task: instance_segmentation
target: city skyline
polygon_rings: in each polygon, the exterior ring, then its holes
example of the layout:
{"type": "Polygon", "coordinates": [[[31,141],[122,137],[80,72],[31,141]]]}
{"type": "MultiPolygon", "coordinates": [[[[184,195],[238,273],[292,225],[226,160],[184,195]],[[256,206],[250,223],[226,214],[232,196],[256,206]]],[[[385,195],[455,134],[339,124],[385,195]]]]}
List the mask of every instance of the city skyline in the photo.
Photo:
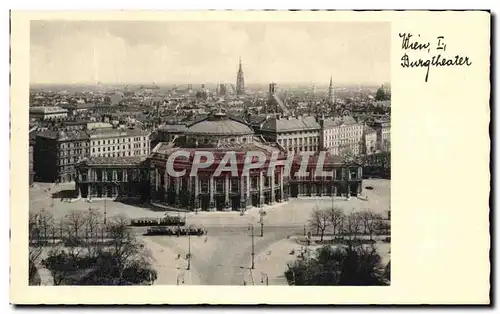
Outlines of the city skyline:
{"type": "Polygon", "coordinates": [[[334,84],[378,85],[390,81],[390,23],[304,22],[298,23],[256,22],[155,22],[31,21],[31,70],[30,74],[31,84],[93,84],[99,82],[103,84],[182,84],[204,82],[235,84],[240,56],[247,84],[261,84],[273,81],[286,84],[326,84],[332,75],[334,84]]]}

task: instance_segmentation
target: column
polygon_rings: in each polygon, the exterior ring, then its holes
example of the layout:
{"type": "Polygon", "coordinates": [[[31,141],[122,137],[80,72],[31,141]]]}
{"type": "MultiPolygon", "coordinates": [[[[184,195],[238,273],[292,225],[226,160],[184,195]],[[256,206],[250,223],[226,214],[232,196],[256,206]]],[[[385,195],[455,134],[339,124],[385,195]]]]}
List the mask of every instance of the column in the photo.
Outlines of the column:
{"type": "Polygon", "coordinates": [[[124,182],[128,182],[127,174],[127,170],[126,169],[122,169],[122,177],[124,182]]]}
{"type": "Polygon", "coordinates": [[[313,180],[313,171],[310,171],[308,183],[309,189],[309,197],[312,197],[315,189],[316,188],[315,184],[313,180]]]}
{"type": "Polygon", "coordinates": [[[261,169],[259,172],[259,206],[263,206],[264,200],[264,194],[263,190],[264,188],[264,179],[263,172],[261,169]]]}
{"type": "Polygon", "coordinates": [[[280,200],[282,203],[285,199],[284,198],[284,178],[283,180],[284,172],[284,167],[281,167],[280,170],[280,183],[279,181],[280,187],[280,200]]]}
{"type": "Polygon", "coordinates": [[[271,204],[274,204],[275,202],[275,171],[273,171],[271,175],[271,204]]]}
{"type": "Polygon", "coordinates": [[[226,211],[230,211],[231,209],[231,207],[229,201],[229,190],[230,188],[229,175],[226,175],[225,178],[225,183],[224,187],[225,191],[225,206],[224,210],[226,211]]]}
{"type": "Polygon", "coordinates": [[[170,186],[170,177],[169,179],[168,175],[166,171],[164,174],[164,187],[165,193],[167,193],[170,186]]]}
{"type": "Polygon", "coordinates": [[[350,171],[348,167],[346,170],[345,176],[345,181],[347,186],[346,187],[346,198],[349,199],[350,199],[350,171]]]}
{"type": "Polygon", "coordinates": [[[155,167],[154,171],[155,185],[155,190],[158,191],[159,184],[158,175],[159,177],[158,168],[155,167]]]}
{"type": "Polygon", "coordinates": [[[214,189],[215,191],[214,183],[214,179],[212,175],[210,177],[209,183],[210,201],[209,207],[209,211],[214,211],[216,210],[215,206],[214,197],[214,189]]]}
{"type": "Polygon", "coordinates": [[[181,178],[179,177],[178,176],[175,180],[175,192],[176,190],[175,200],[176,206],[179,206],[180,204],[180,192],[181,178]]]}
{"type": "Polygon", "coordinates": [[[194,211],[198,211],[198,209],[200,206],[199,198],[200,200],[199,193],[199,180],[197,176],[193,176],[192,178],[194,181],[194,198],[195,196],[194,205],[194,211]]]}
{"type": "Polygon", "coordinates": [[[245,184],[245,177],[243,176],[241,176],[239,184],[240,196],[240,209],[243,209],[243,211],[246,207],[245,197],[246,193],[244,187],[245,187],[244,182],[245,184]]]}
{"type": "Polygon", "coordinates": [[[247,201],[247,205],[246,203],[247,208],[250,208],[252,205],[251,191],[251,187],[250,174],[248,174],[248,176],[246,178],[246,189],[247,201]]]}

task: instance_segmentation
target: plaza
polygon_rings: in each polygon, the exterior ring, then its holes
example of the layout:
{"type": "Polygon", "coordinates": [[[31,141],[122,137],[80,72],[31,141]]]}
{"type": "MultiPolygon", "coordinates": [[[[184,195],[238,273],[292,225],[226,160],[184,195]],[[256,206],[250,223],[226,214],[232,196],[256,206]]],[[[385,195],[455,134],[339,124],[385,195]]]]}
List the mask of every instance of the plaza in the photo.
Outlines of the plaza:
{"type": "MultiPolygon", "coordinates": [[[[85,199],[66,201],[59,198],[51,198],[52,194],[61,195],[74,188],[74,184],[37,184],[30,189],[30,211],[38,211],[44,209],[53,213],[55,219],[63,218],[65,214],[71,211],[87,211],[90,207],[104,213],[105,207],[107,217],[121,215],[130,219],[142,217],[159,218],[166,214],[185,216],[187,225],[201,227],[207,229],[207,235],[177,238],[165,236],[144,237],[140,234],[144,229],[137,228],[138,234],[150,251],[153,258],[154,267],[158,272],[158,278],[155,284],[164,285],[195,285],[199,284],[220,285],[267,284],[261,277],[267,277],[267,283],[271,285],[286,285],[283,275],[287,263],[297,258],[289,253],[292,249],[298,252],[302,246],[292,239],[301,236],[308,227],[308,221],[313,210],[335,207],[343,210],[346,214],[353,211],[370,210],[385,216],[390,208],[390,180],[363,180],[364,186],[371,188],[363,190],[360,197],[353,197],[348,200],[344,197],[324,197],[320,198],[312,197],[297,198],[270,206],[254,207],[247,210],[243,216],[238,212],[188,212],[162,211],[158,208],[151,209],[147,204],[126,204],[116,201],[97,200],[89,202],[85,199]],[[255,270],[250,270],[252,248],[251,225],[254,229],[254,238],[255,270]],[[265,210],[264,223],[264,237],[260,237],[260,211],[265,210]],[[191,268],[187,270],[186,254],[191,251],[191,268]]],[[[376,243],[385,263],[389,258],[389,244],[376,243]]]]}

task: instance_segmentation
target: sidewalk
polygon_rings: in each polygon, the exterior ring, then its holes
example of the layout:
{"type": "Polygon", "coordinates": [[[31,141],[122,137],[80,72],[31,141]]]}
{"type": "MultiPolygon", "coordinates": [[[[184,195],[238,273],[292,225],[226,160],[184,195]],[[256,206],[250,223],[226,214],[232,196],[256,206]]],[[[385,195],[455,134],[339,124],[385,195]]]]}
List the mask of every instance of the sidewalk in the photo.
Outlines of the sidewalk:
{"type": "Polygon", "coordinates": [[[147,237],[143,237],[142,239],[151,252],[153,259],[153,268],[158,272],[158,277],[154,284],[155,285],[199,285],[199,276],[191,264],[191,269],[187,271],[187,262],[184,255],[182,253],[180,259],[177,258],[179,253],[175,252],[167,246],[163,246],[153,241],[147,237]]]}
{"type": "Polygon", "coordinates": [[[273,285],[288,285],[284,273],[287,269],[287,263],[291,263],[295,261],[300,252],[301,246],[293,241],[286,239],[284,239],[273,244],[255,257],[255,269],[249,269],[245,274],[244,279],[247,285],[273,285]],[[290,255],[291,250],[295,250],[294,255],[290,255]]]}

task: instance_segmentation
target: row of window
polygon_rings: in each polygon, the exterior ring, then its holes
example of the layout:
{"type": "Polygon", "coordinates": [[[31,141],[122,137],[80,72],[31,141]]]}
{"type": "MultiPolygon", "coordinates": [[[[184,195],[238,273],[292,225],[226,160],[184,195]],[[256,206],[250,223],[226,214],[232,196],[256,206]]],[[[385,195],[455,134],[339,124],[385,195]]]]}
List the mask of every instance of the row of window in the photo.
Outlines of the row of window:
{"type": "Polygon", "coordinates": [[[298,153],[302,151],[316,151],[320,148],[317,146],[303,146],[299,147],[288,147],[288,151],[298,153]]]}
{"type": "Polygon", "coordinates": [[[292,138],[286,139],[278,139],[278,143],[283,146],[292,146],[308,144],[313,145],[318,143],[319,139],[316,137],[309,137],[305,138],[296,138],[290,139],[292,138]]]}
{"type": "Polygon", "coordinates": [[[64,143],[60,143],[60,145],[59,149],[63,150],[69,148],[86,147],[88,146],[88,143],[84,141],[79,141],[81,142],[74,142],[64,143]]]}
{"type": "MultiPolygon", "coordinates": [[[[128,143],[132,142],[132,138],[130,137],[128,138],[121,138],[113,139],[92,141],[92,145],[98,145],[113,144],[128,143]]],[[[136,142],[147,141],[147,137],[143,136],[144,137],[133,137],[133,142],[136,142]]]]}
{"type": "MultiPolygon", "coordinates": [[[[126,177],[128,181],[137,181],[141,176],[145,176],[145,173],[141,174],[140,169],[125,169],[127,170],[119,169],[108,169],[104,170],[100,169],[97,169],[90,172],[90,181],[106,182],[119,181],[123,181],[126,177]]],[[[80,174],[81,181],[86,181],[88,175],[85,171],[80,174]]]]}
{"type": "Polygon", "coordinates": [[[58,163],[59,166],[71,164],[74,164],[80,161],[81,157],[79,156],[75,157],[65,158],[59,158],[58,163]]]}
{"type": "Polygon", "coordinates": [[[140,156],[144,156],[148,155],[147,150],[134,150],[136,151],[118,152],[107,152],[109,153],[102,152],[98,152],[94,154],[94,156],[101,157],[121,157],[140,156]]]}
{"type": "Polygon", "coordinates": [[[348,132],[355,131],[352,133],[362,133],[362,130],[363,126],[361,125],[357,125],[355,126],[348,126],[350,127],[344,126],[336,127],[329,129],[325,129],[325,133],[331,134],[336,133],[348,132]]]}
{"type": "MultiPolygon", "coordinates": [[[[92,153],[101,152],[109,152],[120,151],[120,146],[110,146],[106,147],[102,147],[92,148],[92,153]]],[[[134,150],[140,150],[141,146],[139,145],[134,144],[134,150]]],[[[131,144],[128,144],[128,150],[130,150],[132,149],[131,144]]],[[[125,150],[126,150],[126,146],[124,145],[122,145],[122,149],[125,150]]],[[[145,154],[148,149],[144,149],[145,154]]],[[[143,147],[145,148],[148,147],[144,145],[143,147]]]]}
{"type": "Polygon", "coordinates": [[[89,151],[88,149],[76,149],[72,150],[64,150],[60,151],[59,157],[60,156],[64,157],[67,156],[78,155],[80,156],[84,154],[86,155],[90,152],[89,151]]]}
{"type": "Polygon", "coordinates": [[[189,141],[193,143],[197,142],[201,144],[201,143],[208,144],[216,141],[220,141],[226,143],[245,143],[250,142],[248,137],[235,137],[227,138],[213,137],[209,137],[203,138],[197,137],[195,138],[190,138],[189,141]]]}

